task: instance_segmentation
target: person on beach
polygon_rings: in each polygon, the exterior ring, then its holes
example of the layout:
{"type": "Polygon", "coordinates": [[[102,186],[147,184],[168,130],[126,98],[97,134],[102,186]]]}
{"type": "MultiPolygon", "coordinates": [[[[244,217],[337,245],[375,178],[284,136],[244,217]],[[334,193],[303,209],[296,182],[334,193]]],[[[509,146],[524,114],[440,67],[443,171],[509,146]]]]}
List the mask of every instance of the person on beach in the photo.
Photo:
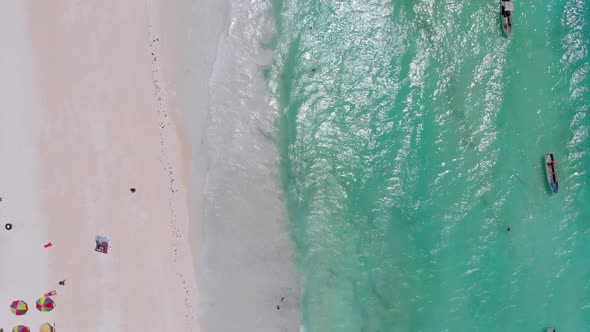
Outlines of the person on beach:
{"type": "Polygon", "coordinates": [[[66,282],[65,278],[64,280],[58,282],[59,285],[64,286],[65,286],[65,280],[66,282]]]}

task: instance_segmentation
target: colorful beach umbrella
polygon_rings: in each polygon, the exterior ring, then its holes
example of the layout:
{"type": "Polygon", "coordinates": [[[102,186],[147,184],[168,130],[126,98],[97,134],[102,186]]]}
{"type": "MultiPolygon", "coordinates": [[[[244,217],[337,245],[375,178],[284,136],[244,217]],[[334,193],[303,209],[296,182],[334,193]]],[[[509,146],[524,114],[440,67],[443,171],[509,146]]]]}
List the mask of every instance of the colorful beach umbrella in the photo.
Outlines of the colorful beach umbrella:
{"type": "Polygon", "coordinates": [[[49,297],[44,296],[39,298],[36,302],[36,308],[40,311],[44,312],[48,312],[54,309],[55,305],[54,301],[49,297]]]}
{"type": "Polygon", "coordinates": [[[27,327],[22,325],[18,325],[13,327],[12,332],[30,332],[30,329],[27,327]]]}
{"type": "Polygon", "coordinates": [[[11,303],[10,308],[11,312],[18,316],[26,314],[28,310],[28,306],[27,303],[21,300],[16,300],[11,303]]]}

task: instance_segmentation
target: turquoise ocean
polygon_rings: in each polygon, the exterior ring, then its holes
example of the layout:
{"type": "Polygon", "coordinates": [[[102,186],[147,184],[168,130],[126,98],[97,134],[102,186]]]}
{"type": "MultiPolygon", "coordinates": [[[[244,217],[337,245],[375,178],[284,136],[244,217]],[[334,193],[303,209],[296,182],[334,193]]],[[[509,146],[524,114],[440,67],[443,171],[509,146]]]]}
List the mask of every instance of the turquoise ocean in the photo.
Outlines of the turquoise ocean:
{"type": "Polygon", "coordinates": [[[590,331],[590,0],[515,0],[514,31],[508,38],[501,33],[498,1],[378,0],[276,0],[272,11],[276,23],[275,60],[268,76],[280,112],[279,131],[283,181],[289,216],[289,225],[304,288],[301,302],[304,328],[306,332],[449,331],[541,331],[553,325],[560,331],[590,331]],[[555,153],[560,181],[559,194],[549,192],[542,159],[547,152],[555,153]]]}

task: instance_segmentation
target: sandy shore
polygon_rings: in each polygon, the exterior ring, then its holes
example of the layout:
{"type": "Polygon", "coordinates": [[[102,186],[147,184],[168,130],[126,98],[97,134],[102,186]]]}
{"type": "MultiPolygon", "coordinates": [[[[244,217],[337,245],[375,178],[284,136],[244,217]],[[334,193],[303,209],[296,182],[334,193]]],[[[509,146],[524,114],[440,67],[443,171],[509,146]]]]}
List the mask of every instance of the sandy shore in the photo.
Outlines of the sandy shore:
{"type": "Polygon", "coordinates": [[[265,0],[181,0],[176,8],[171,6],[161,14],[167,27],[177,22],[186,22],[186,27],[173,36],[167,36],[164,40],[174,39],[185,46],[183,54],[177,54],[181,67],[176,67],[174,82],[178,84],[178,106],[184,116],[191,148],[191,191],[198,194],[191,197],[191,224],[196,226],[192,229],[191,243],[197,260],[197,277],[199,289],[199,320],[204,332],[231,332],[254,331],[260,332],[299,331],[301,320],[299,301],[301,288],[294,261],[294,254],[289,237],[279,169],[279,156],[275,139],[278,113],[269,102],[268,82],[263,73],[271,67],[273,53],[268,47],[274,32],[270,7],[273,2],[265,0]]]}
{"type": "Polygon", "coordinates": [[[0,279],[0,329],[23,323],[35,331],[42,322],[54,323],[59,331],[262,331],[299,331],[299,301],[300,288],[287,231],[278,173],[278,154],[272,138],[276,111],[269,105],[263,70],[271,64],[272,54],[262,46],[268,43],[273,31],[268,17],[270,2],[263,0],[247,1],[145,0],[85,2],[72,0],[56,0],[49,2],[8,0],[0,16],[0,26],[6,50],[0,54],[0,67],[5,77],[0,82],[0,198],[0,224],[12,223],[13,229],[0,231],[1,264],[0,279]],[[37,297],[55,289],[56,310],[41,314],[34,308],[37,297]],[[95,235],[109,236],[112,248],[107,256],[93,251],[95,235]],[[17,317],[7,309],[12,300],[25,300],[31,308],[26,315],[17,317]],[[65,278],[66,286],[57,285],[65,278]]]}
{"type": "Polygon", "coordinates": [[[0,64],[4,77],[0,94],[4,103],[0,111],[1,155],[3,161],[0,167],[0,217],[3,223],[12,222],[14,227],[11,231],[2,230],[1,245],[4,252],[14,254],[2,256],[0,306],[3,302],[5,310],[0,310],[0,326],[6,330],[16,323],[27,325],[36,330],[42,321],[54,322],[61,331],[197,331],[196,311],[197,295],[193,260],[188,243],[188,161],[186,144],[183,140],[173,108],[175,95],[160,67],[168,60],[161,57],[159,6],[157,1],[113,1],[87,2],[60,0],[48,2],[31,1],[26,4],[11,0],[0,16],[6,49],[0,64]],[[41,313],[33,308],[37,297],[55,288],[57,308],[49,313],[41,313]],[[112,248],[108,256],[94,252],[94,237],[99,234],[110,237],[112,248]],[[9,302],[16,299],[26,300],[32,308],[25,316],[16,317],[8,309],[9,302]],[[67,279],[64,287],[57,284],[60,279],[67,279]],[[54,244],[49,248],[42,247],[48,240],[54,244]]]}

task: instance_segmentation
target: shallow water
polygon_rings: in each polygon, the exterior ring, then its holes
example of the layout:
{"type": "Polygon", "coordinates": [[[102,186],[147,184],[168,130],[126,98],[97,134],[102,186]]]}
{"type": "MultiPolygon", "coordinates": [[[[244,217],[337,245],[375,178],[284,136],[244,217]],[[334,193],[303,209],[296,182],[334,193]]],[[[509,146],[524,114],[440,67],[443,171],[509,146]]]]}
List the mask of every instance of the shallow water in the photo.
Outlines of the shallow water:
{"type": "Polygon", "coordinates": [[[272,51],[265,46],[272,36],[272,20],[269,16],[270,4],[267,0],[190,1],[191,8],[181,7],[171,18],[184,17],[189,24],[181,42],[186,46],[186,69],[182,75],[181,108],[184,112],[191,146],[191,186],[195,195],[192,199],[193,212],[191,241],[194,250],[199,288],[198,318],[203,331],[214,332],[253,331],[267,332],[286,331],[298,331],[300,322],[299,307],[300,287],[289,238],[278,169],[279,162],[277,148],[272,136],[277,114],[268,99],[268,85],[263,73],[272,65],[272,51]]]}
{"type": "Polygon", "coordinates": [[[306,331],[541,331],[551,325],[565,331],[590,330],[590,267],[586,264],[590,246],[589,140],[590,74],[590,2],[579,0],[554,0],[542,3],[529,0],[517,1],[513,35],[507,38],[501,34],[498,2],[352,0],[293,0],[274,3],[277,32],[271,82],[281,113],[280,130],[284,181],[289,207],[291,232],[305,289],[301,305],[306,331]],[[553,196],[546,183],[542,158],[548,151],[556,154],[561,191],[553,196]]]}

